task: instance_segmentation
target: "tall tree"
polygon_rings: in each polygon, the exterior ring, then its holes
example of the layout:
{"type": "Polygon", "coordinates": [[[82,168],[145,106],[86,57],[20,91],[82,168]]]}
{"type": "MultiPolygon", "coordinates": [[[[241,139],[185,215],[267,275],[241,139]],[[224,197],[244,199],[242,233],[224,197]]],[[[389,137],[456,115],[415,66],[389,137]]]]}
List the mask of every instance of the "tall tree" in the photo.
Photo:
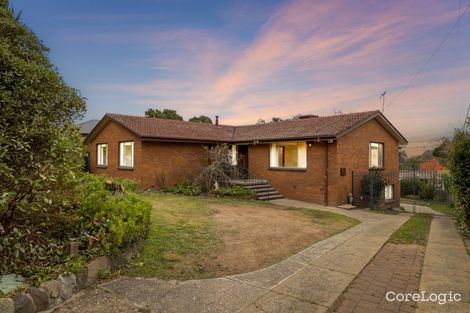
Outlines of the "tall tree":
{"type": "Polygon", "coordinates": [[[451,141],[447,138],[445,137],[441,139],[441,143],[435,148],[432,151],[433,156],[437,158],[441,161],[442,164],[447,164],[447,161],[451,147],[451,141]]]}
{"type": "Polygon", "coordinates": [[[466,235],[470,237],[470,132],[466,130],[457,130],[453,139],[449,156],[449,167],[452,179],[453,191],[456,202],[456,220],[457,228],[466,235]]]}
{"type": "Polygon", "coordinates": [[[176,110],[167,109],[163,109],[163,111],[161,111],[157,109],[153,109],[149,109],[145,111],[145,116],[147,117],[164,119],[177,120],[183,120],[182,116],[178,114],[176,110]]]}
{"type": "Polygon", "coordinates": [[[23,213],[38,210],[50,210],[63,205],[73,189],[74,175],[83,165],[83,149],[78,131],[73,125],[75,119],[82,117],[85,110],[85,101],[78,91],[66,84],[48,57],[48,50],[30,29],[20,21],[10,8],[7,0],[0,0],[0,211],[0,223],[7,228],[19,207],[23,213]]]}
{"type": "Polygon", "coordinates": [[[195,116],[189,119],[189,121],[194,122],[205,123],[212,124],[212,119],[204,115],[200,115],[199,117],[195,116]]]}

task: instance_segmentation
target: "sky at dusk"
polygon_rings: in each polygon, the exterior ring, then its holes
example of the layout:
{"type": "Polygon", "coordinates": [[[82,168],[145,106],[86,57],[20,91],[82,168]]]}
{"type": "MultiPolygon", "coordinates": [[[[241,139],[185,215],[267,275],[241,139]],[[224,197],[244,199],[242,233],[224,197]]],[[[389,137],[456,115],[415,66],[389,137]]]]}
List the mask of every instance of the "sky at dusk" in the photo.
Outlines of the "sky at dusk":
{"type": "Polygon", "coordinates": [[[11,6],[17,11],[22,10],[21,18],[51,49],[50,57],[68,84],[80,89],[88,104],[87,119],[100,118],[107,112],[140,115],[149,107],[175,109],[187,119],[195,115],[220,116],[222,124],[253,124],[260,118],[270,120],[273,116],[287,118],[300,113],[330,115],[337,111],[347,112],[381,109],[380,93],[387,89],[385,114],[413,145],[421,140],[451,134],[454,128],[462,125],[470,99],[470,9],[427,65],[422,67],[470,3],[464,0],[384,1],[163,1],[142,0],[138,1],[55,1],[11,0],[11,6]]]}

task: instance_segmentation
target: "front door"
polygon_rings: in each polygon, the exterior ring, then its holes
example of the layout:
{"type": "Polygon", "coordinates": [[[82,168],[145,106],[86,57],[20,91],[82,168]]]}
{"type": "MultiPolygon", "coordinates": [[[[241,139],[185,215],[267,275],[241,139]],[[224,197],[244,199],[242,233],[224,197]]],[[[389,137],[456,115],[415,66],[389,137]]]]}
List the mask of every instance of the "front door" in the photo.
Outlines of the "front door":
{"type": "Polygon", "coordinates": [[[248,174],[248,145],[238,145],[237,148],[237,164],[239,169],[240,175],[241,173],[242,178],[247,179],[249,175],[248,174]]]}

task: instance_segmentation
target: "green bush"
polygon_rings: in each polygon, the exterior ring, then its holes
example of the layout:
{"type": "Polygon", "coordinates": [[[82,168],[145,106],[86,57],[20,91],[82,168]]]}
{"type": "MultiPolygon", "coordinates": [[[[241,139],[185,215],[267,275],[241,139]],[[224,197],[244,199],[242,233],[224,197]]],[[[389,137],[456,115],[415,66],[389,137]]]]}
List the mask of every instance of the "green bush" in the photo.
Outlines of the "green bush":
{"type": "Polygon", "coordinates": [[[247,196],[253,196],[253,192],[252,191],[242,187],[243,186],[220,186],[218,191],[214,190],[213,192],[216,194],[226,196],[242,196],[240,197],[247,196]]]}
{"type": "Polygon", "coordinates": [[[470,135],[469,131],[462,130],[458,130],[454,135],[448,161],[451,177],[452,175],[452,189],[454,196],[454,200],[456,204],[456,224],[459,230],[464,234],[468,236],[470,235],[470,135]]]}
{"type": "Polygon", "coordinates": [[[385,187],[387,183],[383,174],[381,170],[370,170],[368,174],[363,177],[361,182],[362,186],[363,193],[368,200],[369,198],[369,207],[376,207],[384,191],[385,187]],[[372,191],[371,189],[372,186],[372,191]]]}
{"type": "Polygon", "coordinates": [[[80,203],[76,211],[80,218],[78,225],[76,234],[84,251],[91,254],[99,253],[102,251],[107,254],[114,253],[120,248],[128,244],[145,236],[150,222],[150,213],[152,208],[151,204],[138,198],[135,194],[127,192],[125,188],[116,188],[116,186],[128,186],[129,190],[136,183],[125,179],[110,180],[103,176],[97,176],[89,174],[84,174],[80,179],[81,184],[80,193],[80,203]]]}
{"type": "Polygon", "coordinates": [[[426,183],[425,184],[424,182],[419,184],[419,192],[418,194],[421,199],[426,200],[432,200],[435,198],[435,194],[436,195],[434,186],[432,184],[426,183]]]}
{"type": "Polygon", "coordinates": [[[412,180],[408,179],[405,179],[400,181],[400,192],[402,197],[411,195],[416,194],[416,195],[419,194],[420,190],[420,184],[417,183],[412,180]]]}
{"type": "Polygon", "coordinates": [[[37,284],[56,273],[69,268],[72,262],[68,255],[67,250],[70,239],[75,238],[79,240],[79,246],[80,260],[89,260],[97,256],[105,254],[109,255],[117,252],[121,248],[145,236],[150,222],[151,204],[139,199],[133,192],[123,191],[121,187],[109,191],[109,185],[120,186],[134,186],[135,182],[120,179],[112,181],[105,177],[88,174],[81,174],[77,179],[78,185],[73,203],[64,206],[53,214],[48,211],[38,211],[33,214],[27,211],[18,213],[15,220],[15,226],[7,230],[0,226],[0,274],[13,272],[21,274],[37,284]]]}
{"type": "Polygon", "coordinates": [[[202,191],[201,187],[197,186],[195,186],[188,181],[184,181],[179,184],[171,187],[166,187],[161,189],[161,191],[166,192],[181,194],[192,196],[201,195],[202,191]]]}

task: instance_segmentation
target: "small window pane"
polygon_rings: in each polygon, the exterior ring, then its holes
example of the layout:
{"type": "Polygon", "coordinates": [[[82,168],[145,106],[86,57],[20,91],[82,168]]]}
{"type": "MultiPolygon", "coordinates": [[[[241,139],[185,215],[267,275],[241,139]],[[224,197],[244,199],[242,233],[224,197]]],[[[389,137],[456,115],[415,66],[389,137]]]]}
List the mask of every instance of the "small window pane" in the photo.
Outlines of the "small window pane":
{"type": "Polygon", "coordinates": [[[307,148],[306,142],[296,142],[290,141],[288,142],[283,142],[275,143],[271,144],[270,161],[270,167],[301,168],[306,168],[306,160],[307,148]]]}
{"type": "Polygon", "coordinates": [[[389,185],[385,186],[385,200],[392,200],[393,198],[393,185],[389,185]]]}
{"type": "Polygon", "coordinates": [[[124,143],[120,143],[120,166],[129,167],[133,167],[133,161],[134,155],[133,157],[134,149],[133,142],[122,142],[124,143]]]}
{"type": "Polygon", "coordinates": [[[107,165],[108,156],[107,153],[107,144],[98,144],[97,147],[97,165],[99,165],[103,166],[107,165]]]}
{"type": "Polygon", "coordinates": [[[383,144],[379,143],[370,143],[369,146],[369,167],[371,168],[375,167],[376,168],[382,168],[383,166],[383,144]]]}

